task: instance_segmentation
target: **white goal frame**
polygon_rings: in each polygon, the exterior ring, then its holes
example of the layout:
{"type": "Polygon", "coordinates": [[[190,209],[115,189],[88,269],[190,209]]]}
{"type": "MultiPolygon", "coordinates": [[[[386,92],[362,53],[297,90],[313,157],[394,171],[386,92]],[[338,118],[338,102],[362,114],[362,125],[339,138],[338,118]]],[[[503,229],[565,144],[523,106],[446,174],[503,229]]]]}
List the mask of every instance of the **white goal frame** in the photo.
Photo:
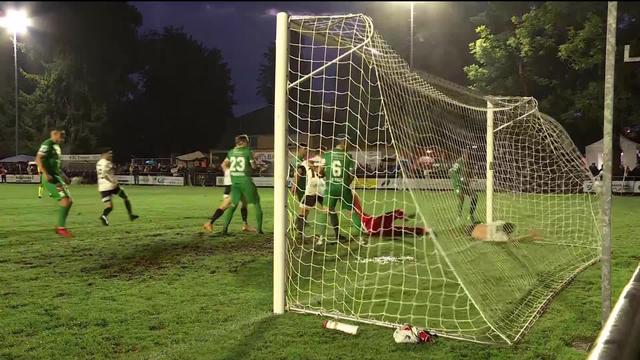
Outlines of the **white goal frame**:
{"type": "MultiPolygon", "coordinates": [[[[273,278],[273,313],[283,314],[286,304],[286,234],[288,223],[288,218],[286,194],[287,184],[287,103],[288,85],[289,31],[289,15],[284,12],[277,13],[275,74],[274,99],[274,129],[275,133],[274,142],[274,255],[273,278]]],[[[494,223],[493,214],[493,182],[494,132],[501,129],[494,129],[494,122],[493,111],[487,111],[487,118],[486,184],[486,224],[494,223]]],[[[489,110],[493,108],[491,99],[487,99],[487,106],[489,110]]]]}
{"type": "MultiPolygon", "coordinates": [[[[357,51],[372,50],[367,47],[372,41],[373,34],[363,39],[360,43],[342,53],[338,53],[337,58],[312,70],[290,84],[289,78],[290,46],[290,22],[314,17],[291,17],[283,12],[277,14],[274,102],[274,215],[273,314],[283,314],[286,309],[299,312],[333,317],[390,327],[396,324],[381,320],[356,317],[330,309],[302,308],[294,299],[287,305],[287,272],[295,272],[288,265],[288,249],[289,243],[287,234],[290,224],[287,180],[289,167],[288,145],[289,123],[289,89],[321,72],[333,63],[357,51]]],[[[469,109],[483,109],[486,113],[486,174],[485,185],[486,193],[484,221],[488,224],[489,239],[493,239],[496,230],[495,226],[504,215],[500,209],[500,194],[495,214],[494,209],[494,137],[506,128],[511,128],[516,121],[537,112],[537,102],[532,98],[517,98],[522,103],[532,102],[532,106],[505,123],[501,122],[500,112],[509,109],[508,101],[515,98],[496,96],[483,96],[475,98],[487,103],[480,105],[461,105],[469,109]]],[[[497,329],[485,314],[463,282],[434,236],[429,234],[442,262],[451,267],[452,276],[468,298],[468,303],[472,304],[488,327],[506,343],[511,344],[519,340],[540,314],[551,298],[577,274],[595,262],[597,258],[592,259],[571,270],[566,279],[557,284],[547,296],[543,296],[532,308],[532,315],[527,315],[526,323],[518,328],[518,332],[507,336],[497,329]]],[[[453,333],[442,336],[484,343],[495,343],[460,337],[453,333]]],[[[362,26],[368,31],[373,25],[368,17],[362,26]]],[[[364,15],[347,14],[335,18],[359,16],[364,15]]],[[[500,138],[496,136],[496,146],[501,146],[500,138]]],[[[546,115],[539,113],[542,119],[547,119],[546,115]]],[[[496,176],[500,178],[500,167],[496,176]]],[[[496,189],[500,192],[500,182],[496,189]]],[[[578,246],[594,247],[582,244],[578,246]]],[[[479,138],[485,137],[481,132],[479,138]]],[[[501,154],[498,148],[497,157],[501,154]]],[[[481,116],[480,121],[484,122],[481,116]]]]}

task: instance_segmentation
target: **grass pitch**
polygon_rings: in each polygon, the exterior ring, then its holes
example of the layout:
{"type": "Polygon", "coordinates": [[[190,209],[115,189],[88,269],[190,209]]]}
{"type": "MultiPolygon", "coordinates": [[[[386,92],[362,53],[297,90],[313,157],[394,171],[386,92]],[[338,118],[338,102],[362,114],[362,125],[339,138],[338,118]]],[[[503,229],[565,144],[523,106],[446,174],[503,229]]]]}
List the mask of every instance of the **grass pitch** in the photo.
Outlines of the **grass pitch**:
{"type": "MultiPolygon", "coordinates": [[[[261,236],[240,233],[238,214],[229,236],[202,234],[200,227],[220,201],[222,189],[177,187],[126,187],[135,210],[142,218],[129,223],[122,201],[115,199],[110,228],[103,227],[98,219],[102,206],[95,186],[72,186],[71,191],[75,202],[67,224],[77,237],[71,240],[59,238],[53,232],[56,216],[56,204],[48,198],[36,199],[36,185],[10,185],[0,184],[0,229],[0,359],[123,358],[148,359],[389,359],[393,358],[424,359],[583,359],[600,326],[600,281],[599,266],[589,268],[558,296],[521,342],[511,347],[492,346],[445,339],[429,345],[398,345],[393,342],[391,329],[362,324],[357,337],[322,329],[320,317],[288,313],[277,317],[271,315],[271,233],[261,236]]],[[[640,259],[637,243],[640,230],[636,215],[640,209],[640,198],[615,197],[613,213],[613,279],[616,298],[640,259]]],[[[265,229],[271,229],[272,195],[271,189],[260,189],[265,216],[265,229]]]]}

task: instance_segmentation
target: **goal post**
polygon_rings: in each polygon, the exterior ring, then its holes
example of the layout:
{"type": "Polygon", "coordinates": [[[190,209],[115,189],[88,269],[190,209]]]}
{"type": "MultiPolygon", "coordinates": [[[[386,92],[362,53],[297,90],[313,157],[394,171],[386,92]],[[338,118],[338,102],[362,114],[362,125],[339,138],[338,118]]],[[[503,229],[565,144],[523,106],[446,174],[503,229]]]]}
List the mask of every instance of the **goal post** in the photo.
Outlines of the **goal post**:
{"type": "Polygon", "coordinates": [[[521,339],[552,298],[578,273],[598,260],[601,235],[597,224],[599,196],[583,190],[592,178],[577,148],[559,123],[541,112],[534,98],[483,95],[428,74],[418,74],[378,35],[370,18],[360,14],[333,16],[289,16],[279,13],[276,38],[275,149],[274,313],[289,311],[327,316],[392,327],[408,322],[447,337],[485,343],[511,344],[521,339]],[[289,168],[300,169],[293,179],[292,191],[287,190],[286,179],[289,168]]]}
{"type": "Polygon", "coordinates": [[[493,161],[494,153],[494,125],[493,106],[490,100],[487,98],[487,111],[486,140],[487,144],[486,149],[486,224],[493,224],[493,161]]]}
{"type": "Polygon", "coordinates": [[[617,1],[608,1],[606,41],[605,71],[604,92],[603,127],[603,160],[602,181],[603,179],[601,210],[602,242],[601,251],[601,322],[604,327],[611,311],[611,227],[612,179],[612,159],[613,125],[614,98],[615,66],[617,19],[617,1]]]}
{"type": "Polygon", "coordinates": [[[276,48],[274,98],[274,127],[275,131],[274,142],[274,224],[273,293],[273,313],[278,314],[283,314],[285,309],[286,246],[287,216],[287,170],[288,166],[287,141],[287,129],[288,125],[287,114],[287,86],[288,60],[289,56],[288,49],[288,35],[289,29],[287,13],[277,13],[276,48]]]}

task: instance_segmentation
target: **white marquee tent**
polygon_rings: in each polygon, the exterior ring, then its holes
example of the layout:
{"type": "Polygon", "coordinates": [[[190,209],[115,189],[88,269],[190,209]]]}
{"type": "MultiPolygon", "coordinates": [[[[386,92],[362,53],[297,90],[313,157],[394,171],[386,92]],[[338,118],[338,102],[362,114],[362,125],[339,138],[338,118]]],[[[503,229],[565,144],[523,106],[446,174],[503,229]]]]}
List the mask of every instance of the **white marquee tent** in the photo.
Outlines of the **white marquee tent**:
{"type": "Polygon", "coordinates": [[[189,168],[193,167],[194,162],[206,159],[209,159],[209,156],[199,151],[197,151],[190,153],[181,155],[176,157],[176,160],[177,164],[189,168]]]}
{"type": "MultiPolygon", "coordinates": [[[[621,135],[619,139],[622,152],[622,164],[626,167],[633,169],[635,168],[637,160],[637,154],[640,149],[640,144],[634,142],[621,135]]],[[[602,165],[603,139],[600,140],[590,145],[586,146],[586,157],[588,164],[595,163],[599,169],[602,165]]]]}

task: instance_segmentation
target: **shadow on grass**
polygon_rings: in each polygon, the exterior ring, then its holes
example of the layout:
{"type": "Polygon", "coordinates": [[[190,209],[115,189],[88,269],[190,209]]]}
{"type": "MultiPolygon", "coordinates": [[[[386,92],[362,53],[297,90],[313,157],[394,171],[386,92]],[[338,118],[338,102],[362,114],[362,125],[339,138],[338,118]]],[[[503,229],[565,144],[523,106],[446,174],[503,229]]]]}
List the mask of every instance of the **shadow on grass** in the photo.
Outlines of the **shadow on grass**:
{"type": "Polygon", "coordinates": [[[250,339],[250,341],[240,341],[222,358],[232,360],[249,358],[255,351],[259,352],[264,346],[263,342],[265,339],[265,335],[274,330],[274,321],[277,317],[275,315],[271,315],[253,323],[250,332],[244,335],[243,339],[250,339]]]}
{"type": "Polygon", "coordinates": [[[147,276],[154,273],[178,267],[185,268],[194,263],[203,257],[235,254],[268,255],[272,248],[272,239],[270,235],[243,234],[229,235],[225,236],[197,233],[187,236],[181,235],[177,237],[167,234],[149,234],[136,241],[135,245],[130,246],[126,252],[121,251],[107,255],[101,256],[101,261],[91,266],[81,268],[82,273],[93,273],[105,278],[117,278],[130,279],[147,276]]]}

